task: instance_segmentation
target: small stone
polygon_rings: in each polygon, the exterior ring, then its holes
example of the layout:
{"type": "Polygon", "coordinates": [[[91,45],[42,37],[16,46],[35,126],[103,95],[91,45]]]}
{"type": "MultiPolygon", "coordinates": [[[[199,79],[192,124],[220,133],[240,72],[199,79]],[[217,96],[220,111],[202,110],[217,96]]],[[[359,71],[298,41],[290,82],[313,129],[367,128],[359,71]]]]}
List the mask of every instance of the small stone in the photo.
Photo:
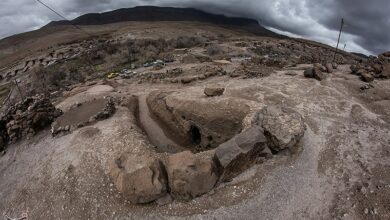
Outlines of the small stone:
{"type": "Polygon", "coordinates": [[[156,203],[161,206],[163,206],[169,204],[173,202],[173,199],[171,195],[170,194],[166,194],[165,196],[160,198],[156,200],[156,203]]]}
{"type": "Polygon", "coordinates": [[[361,75],[361,79],[365,82],[370,82],[374,81],[374,76],[372,74],[368,73],[364,73],[362,74],[361,75]]]}
{"type": "Polygon", "coordinates": [[[208,85],[204,90],[204,94],[207,96],[211,97],[215,96],[219,96],[223,95],[223,94],[225,90],[225,88],[221,86],[215,85],[208,85]]]}
{"type": "Polygon", "coordinates": [[[364,209],[364,214],[368,215],[367,214],[369,213],[369,209],[367,208],[364,209]]]}
{"type": "Polygon", "coordinates": [[[196,80],[197,78],[198,77],[189,76],[188,77],[184,77],[180,79],[181,83],[186,84],[190,83],[196,80]]]}

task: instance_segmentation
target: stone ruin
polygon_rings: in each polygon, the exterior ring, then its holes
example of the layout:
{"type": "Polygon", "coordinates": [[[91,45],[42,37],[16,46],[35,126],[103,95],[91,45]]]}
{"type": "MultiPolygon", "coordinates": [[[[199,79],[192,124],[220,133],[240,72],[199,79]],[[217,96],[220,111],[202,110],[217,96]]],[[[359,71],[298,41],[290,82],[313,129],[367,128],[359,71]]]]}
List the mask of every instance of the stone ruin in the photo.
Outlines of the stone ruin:
{"type": "MultiPolygon", "coordinates": [[[[306,127],[300,114],[289,108],[274,106],[265,107],[250,114],[250,110],[241,103],[227,99],[215,105],[204,105],[200,102],[183,99],[177,99],[168,92],[153,92],[147,99],[150,110],[153,114],[165,123],[172,122],[166,125],[172,130],[175,136],[192,141],[193,145],[188,146],[188,150],[173,154],[147,153],[149,154],[124,153],[115,159],[111,164],[110,173],[115,186],[128,201],[137,204],[155,202],[161,205],[169,203],[173,200],[188,201],[209,192],[223,182],[230,181],[244,171],[265,158],[283,151],[295,151],[297,147],[302,146],[302,140],[306,127]],[[251,119],[249,123],[243,123],[244,119],[249,114],[251,119]],[[198,111],[202,110],[204,114],[199,115],[198,111]]],[[[205,96],[209,100],[214,98],[205,96]]]]}
{"type": "Polygon", "coordinates": [[[24,138],[29,138],[33,136],[45,128],[49,125],[58,117],[62,114],[61,110],[55,108],[52,104],[49,99],[42,96],[36,96],[32,97],[29,97],[20,102],[19,102],[12,106],[7,110],[5,114],[1,115],[0,120],[0,151],[5,150],[6,145],[9,143],[14,143],[24,138]]]}

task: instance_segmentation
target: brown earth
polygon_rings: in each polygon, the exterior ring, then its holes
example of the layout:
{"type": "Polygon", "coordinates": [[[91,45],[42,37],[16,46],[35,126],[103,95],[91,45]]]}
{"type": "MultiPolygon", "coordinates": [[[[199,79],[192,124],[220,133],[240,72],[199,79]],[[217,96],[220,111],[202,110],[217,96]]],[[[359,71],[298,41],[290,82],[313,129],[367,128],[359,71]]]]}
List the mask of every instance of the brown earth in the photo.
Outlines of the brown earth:
{"type": "MultiPolygon", "coordinates": [[[[123,101],[113,116],[95,124],[81,128],[61,137],[52,137],[48,128],[31,138],[8,146],[6,153],[0,159],[0,214],[15,217],[27,211],[30,219],[276,219],[389,219],[390,215],[390,176],[387,171],[390,166],[390,114],[390,80],[375,80],[369,89],[360,90],[365,84],[356,76],[350,74],[349,65],[342,64],[322,81],[305,78],[302,72],[311,65],[283,66],[273,66],[270,62],[245,65],[245,58],[222,64],[210,62],[185,64],[178,62],[171,63],[159,70],[146,67],[136,69],[136,77],[127,79],[119,78],[107,79],[76,85],[57,99],[57,107],[65,111],[75,104],[102,98],[109,95],[123,101]],[[169,134],[161,134],[161,130],[140,128],[139,109],[146,111],[147,107],[140,107],[138,102],[123,102],[135,96],[144,97],[155,91],[172,91],[176,96],[175,100],[184,101],[210,99],[215,103],[228,99],[238,100],[258,110],[265,106],[274,105],[292,108],[302,115],[307,127],[302,146],[294,152],[283,152],[251,168],[229,182],[220,185],[209,193],[188,202],[177,201],[161,206],[156,204],[134,205],[117,191],[109,174],[112,161],[125,152],[165,157],[171,155],[165,151],[158,151],[150,136],[158,132],[165,138],[169,138],[169,134]],[[225,88],[223,95],[207,98],[203,90],[209,84],[217,84],[225,88]],[[237,70],[244,71],[244,65],[251,67],[250,75],[240,74],[229,77],[237,70]],[[206,74],[209,69],[218,66],[227,74],[206,74]],[[178,76],[165,72],[179,67],[184,71],[178,76]],[[181,77],[195,77],[189,84],[180,84],[181,77]]],[[[180,22],[174,25],[169,22],[158,22],[149,24],[131,22],[87,28],[98,33],[108,33],[115,39],[145,36],[166,38],[182,35],[194,35],[198,33],[218,33],[229,35],[220,45],[230,48],[230,53],[242,53],[253,57],[260,56],[242,45],[258,42],[275,49],[286,43],[290,47],[307,46],[305,50],[321,51],[324,46],[296,40],[280,40],[258,37],[239,31],[232,31],[212,25],[187,22],[180,22]]],[[[31,42],[19,41],[20,47],[7,47],[1,44],[2,66],[49,46],[45,42],[53,42],[53,46],[71,36],[80,40],[81,35],[74,35],[72,30],[65,28],[40,40],[30,36],[31,42]]],[[[160,128],[160,124],[147,115],[145,120],[160,128]]],[[[201,46],[189,49],[204,54],[205,50],[201,46]]],[[[250,124],[247,117],[241,121],[242,128],[250,124]]]]}

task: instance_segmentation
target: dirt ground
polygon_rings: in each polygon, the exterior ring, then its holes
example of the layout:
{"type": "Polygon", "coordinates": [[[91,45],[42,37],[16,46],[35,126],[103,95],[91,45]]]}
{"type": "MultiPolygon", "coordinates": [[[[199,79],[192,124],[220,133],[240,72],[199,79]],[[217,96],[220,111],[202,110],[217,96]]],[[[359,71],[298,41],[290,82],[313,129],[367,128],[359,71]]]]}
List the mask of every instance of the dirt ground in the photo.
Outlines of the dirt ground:
{"type": "Polygon", "coordinates": [[[390,175],[388,171],[390,164],[390,117],[388,109],[390,108],[390,81],[374,81],[374,88],[363,91],[359,89],[364,84],[357,77],[348,73],[348,65],[343,65],[324,81],[304,78],[301,68],[285,69],[264,78],[241,79],[219,76],[187,85],[165,83],[141,84],[123,79],[116,81],[114,88],[102,85],[85,86],[85,88],[69,94],[66,99],[56,105],[64,109],[76,103],[109,95],[118,97],[141,96],[157,89],[176,90],[202,94],[206,83],[218,83],[224,85],[226,89],[224,96],[249,100],[265,105],[275,104],[294,108],[302,114],[308,128],[305,134],[303,148],[292,155],[279,155],[253,167],[230,182],[221,185],[210,193],[186,203],[176,201],[163,207],[155,204],[141,205],[132,205],[116,190],[109,177],[109,164],[120,152],[154,152],[154,148],[136,122],[136,118],[127,107],[119,107],[113,117],[90,126],[82,128],[62,137],[52,137],[49,130],[45,130],[33,138],[8,147],[6,154],[0,157],[0,214],[17,217],[27,211],[30,219],[390,219],[390,175]],[[285,74],[292,71],[298,75],[293,76],[285,74]]]}
{"type": "MultiPolygon", "coordinates": [[[[6,215],[15,218],[26,212],[31,219],[249,219],[390,219],[390,91],[390,80],[375,80],[367,90],[360,90],[365,83],[356,76],[350,74],[349,65],[342,65],[324,81],[305,78],[302,72],[313,64],[279,67],[250,66],[250,71],[266,72],[266,77],[241,76],[234,78],[229,76],[249,57],[289,58],[299,56],[293,53],[300,50],[301,55],[309,51],[309,55],[325,55],[317,53],[323,46],[301,40],[304,44],[298,44],[296,39],[286,40],[270,39],[212,25],[190,22],[157,22],[152,23],[126,22],[107,25],[83,27],[90,33],[107,37],[116,42],[139,38],[166,39],[182,36],[214,36],[217,40],[209,42],[225,48],[232,61],[209,62],[181,63],[181,54],[175,57],[175,61],[155,71],[152,67],[143,67],[136,69],[136,77],[131,79],[120,78],[96,80],[73,85],[55,100],[56,107],[72,114],[64,120],[76,124],[101,108],[102,102],[94,106],[82,105],[81,112],[69,110],[77,103],[86,103],[109,96],[122,100],[135,96],[140,97],[138,106],[119,105],[113,116],[62,136],[52,137],[49,127],[32,138],[8,146],[6,153],[0,156],[0,218],[6,215]],[[188,202],[175,202],[161,206],[155,204],[133,205],[117,191],[109,176],[109,164],[123,152],[151,154],[160,157],[182,150],[172,142],[164,130],[148,111],[145,97],[154,90],[178,91],[186,98],[202,97],[205,85],[218,83],[226,88],[222,97],[211,97],[210,101],[226,98],[239,99],[258,107],[273,105],[290,107],[298,111],[303,117],[307,128],[303,141],[303,147],[293,154],[279,154],[251,168],[230,182],[222,184],[207,194],[188,202]],[[181,68],[184,72],[176,78],[154,78],[149,76],[161,75],[175,68],[181,68]],[[226,72],[206,77],[206,71],[220,67],[226,72]],[[197,80],[186,84],[180,83],[181,78],[198,76],[197,80]],[[156,145],[167,145],[166,149],[156,149],[156,145]],[[249,47],[261,50],[254,52],[249,47]],[[254,47],[258,42],[262,46],[254,47]]],[[[0,72],[26,59],[35,58],[55,50],[84,44],[85,37],[68,26],[61,29],[45,29],[0,41],[0,72]],[[73,45],[71,41],[81,41],[73,45]]],[[[204,55],[208,52],[202,45],[187,49],[187,53],[204,55]]],[[[28,78],[28,72],[20,76],[23,82],[28,78]]]]}

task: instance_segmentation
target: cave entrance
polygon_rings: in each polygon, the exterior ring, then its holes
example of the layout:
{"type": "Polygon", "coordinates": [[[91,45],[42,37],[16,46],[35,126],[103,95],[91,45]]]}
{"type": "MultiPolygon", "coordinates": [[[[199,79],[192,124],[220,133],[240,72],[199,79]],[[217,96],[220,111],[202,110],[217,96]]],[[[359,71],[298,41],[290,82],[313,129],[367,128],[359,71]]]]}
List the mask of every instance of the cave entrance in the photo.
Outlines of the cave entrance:
{"type": "Polygon", "coordinates": [[[199,145],[201,142],[201,134],[199,128],[195,126],[191,125],[190,132],[192,144],[193,142],[195,145],[199,145]]]}

